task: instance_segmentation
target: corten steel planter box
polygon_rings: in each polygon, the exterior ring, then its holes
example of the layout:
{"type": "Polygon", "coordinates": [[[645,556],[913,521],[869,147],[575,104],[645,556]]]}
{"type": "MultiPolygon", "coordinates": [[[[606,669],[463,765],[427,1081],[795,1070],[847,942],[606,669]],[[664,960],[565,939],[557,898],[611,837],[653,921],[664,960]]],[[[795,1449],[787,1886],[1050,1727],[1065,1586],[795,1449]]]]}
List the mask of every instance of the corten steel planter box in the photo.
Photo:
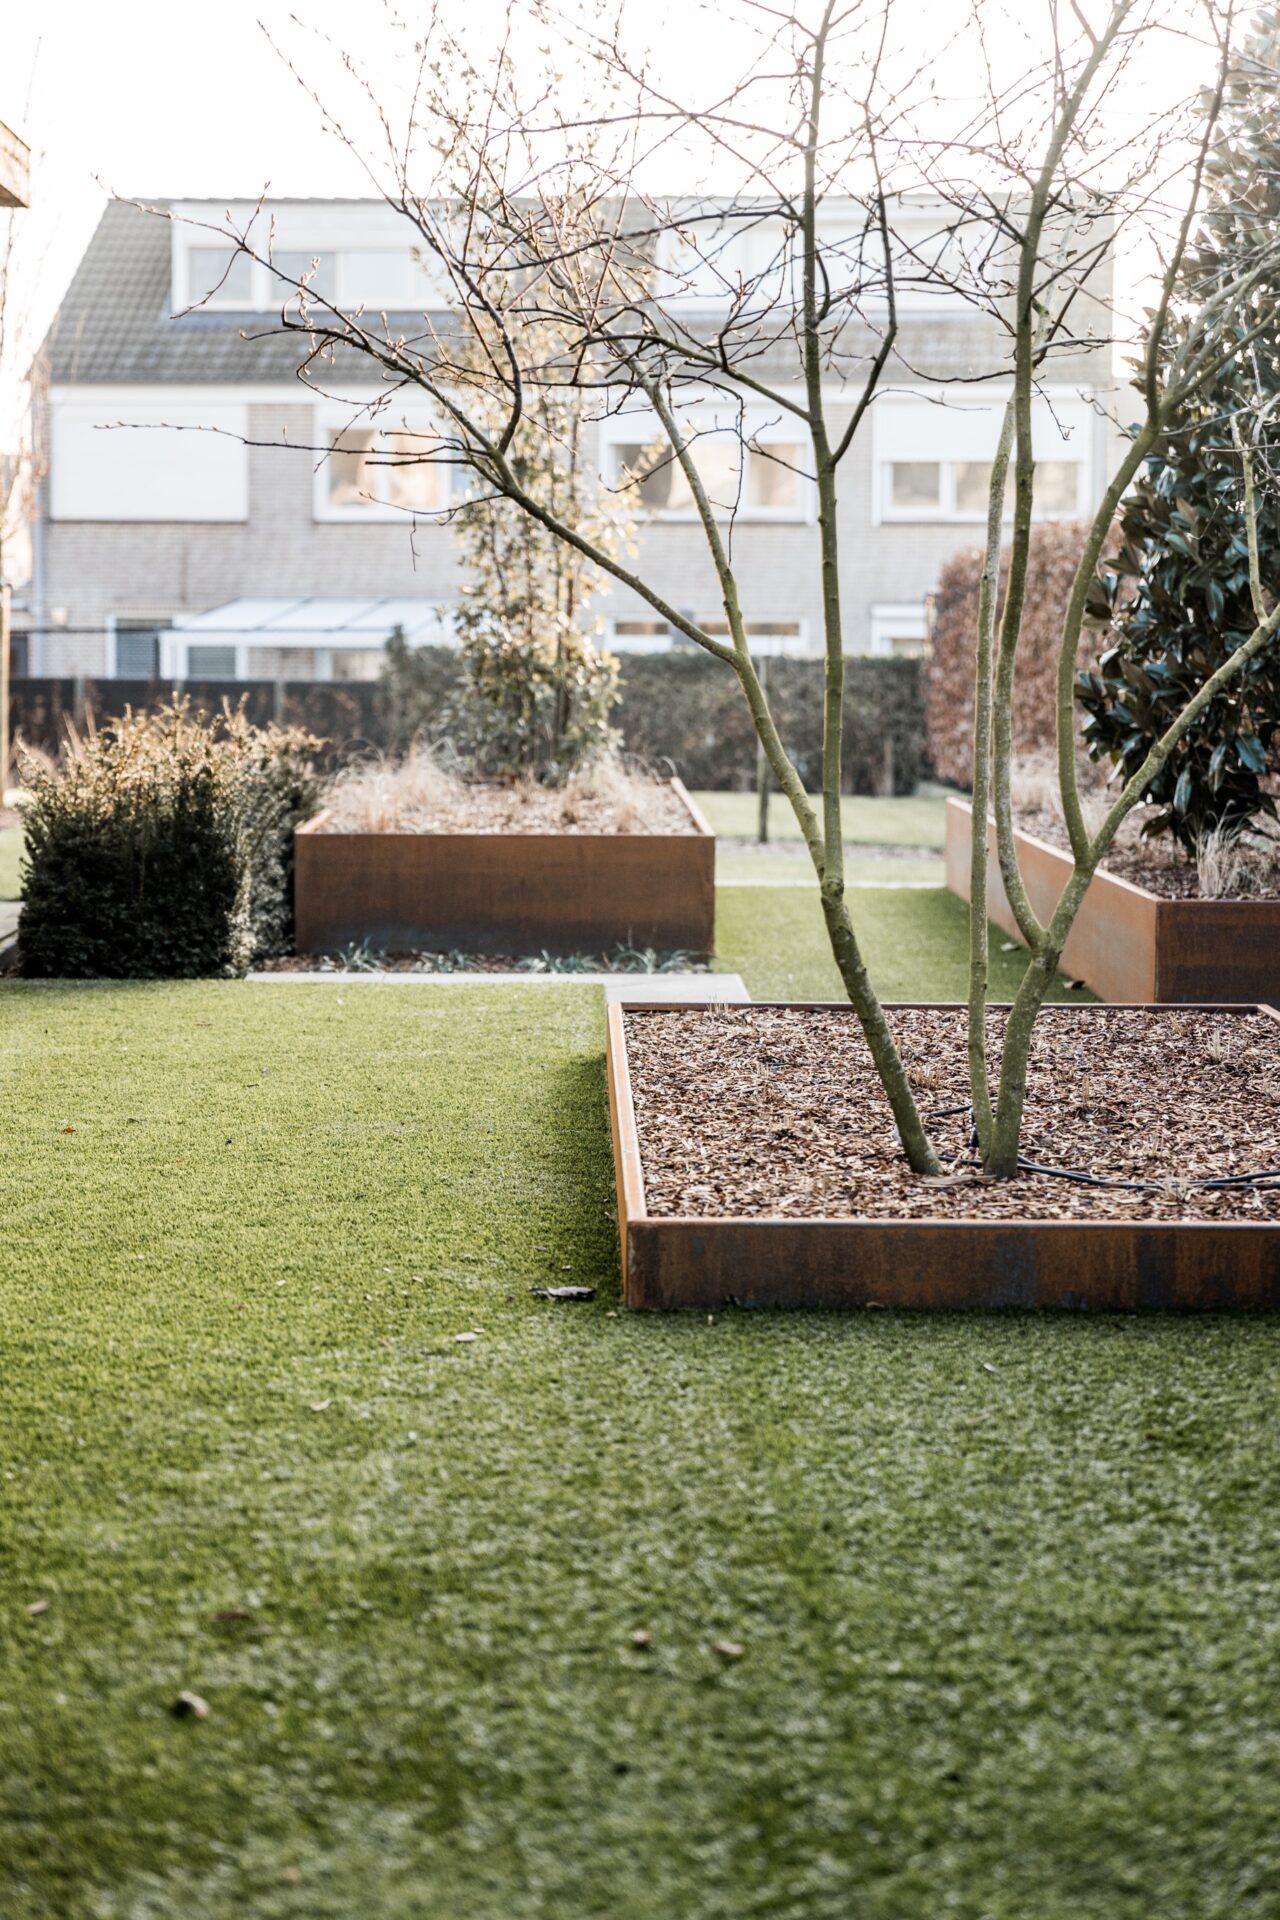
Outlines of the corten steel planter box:
{"type": "MultiPolygon", "coordinates": [[[[1087,890],[1063,953],[1062,966],[1109,1003],[1280,1002],[1280,899],[1207,900],[1162,898],[1122,878],[1098,871],[1087,890]]],[[[1017,829],[1017,856],[1027,892],[1038,918],[1047,922],[1071,873],[1071,860],[1062,850],[1017,829]]],[[[972,810],[967,801],[947,800],[945,859],[947,886],[965,900],[969,898],[972,810]]],[[[1013,937],[1021,939],[1001,878],[992,823],[988,831],[988,906],[990,918],[1013,937]]]]}
{"type": "Polygon", "coordinates": [[[462,951],[499,954],[591,952],[622,943],[708,955],[714,948],[715,836],[678,779],[670,785],[690,816],[691,831],[680,834],[325,832],[323,812],[295,832],[295,922],[298,953],[326,953],[361,941],[391,951],[462,951]]]}
{"type": "MultiPolygon", "coordinates": [[[[870,1218],[684,1217],[647,1213],[641,1151],[627,1062],[625,1015],[663,1010],[654,1006],[615,1004],[608,1009],[607,1066],[625,1305],[645,1309],[748,1307],[971,1309],[1211,1310],[1280,1307],[1280,1225],[1188,1222],[906,1221],[870,1218]]],[[[1080,1004],[1054,1012],[1087,1019],[1097,1008],[1080,1004]]],[[[1255,1006],[1230,1005],[1205,1010],[1252,1013],[1255,1006]]],[[[830,1011],[830,1006],[792,1004],[789,1011],[830,1011]]]]}

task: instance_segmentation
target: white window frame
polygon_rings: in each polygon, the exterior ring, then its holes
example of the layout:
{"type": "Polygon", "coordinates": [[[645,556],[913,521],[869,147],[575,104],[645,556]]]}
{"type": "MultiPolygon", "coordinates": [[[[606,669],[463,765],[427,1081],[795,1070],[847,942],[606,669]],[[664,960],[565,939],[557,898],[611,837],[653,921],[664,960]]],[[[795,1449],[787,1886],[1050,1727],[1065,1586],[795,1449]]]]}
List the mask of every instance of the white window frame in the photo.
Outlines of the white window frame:
{"type": "Polygon", "coordinates": [[[923,647],[927,643],[929,622],[927,601],[921,600],[903,603],[875,603],[870,609],[869,656],[880,658],[908,657],[894,655],[890,642],[896,637],[918,639],[923,647]]]}
{"type": "MultiPolygon", "coordinates": [[[[226,313],[270,312],[289,302],[293,283],[285,280],[263,259],[249,258],[250,292],[248,302],[214,292],[203,298],[205,290],[193,283],[191,256],[194,249],[221,250],[220,236],[199,231],[183,232],[176,225],[171,260],[173,312],[183,313],[199,300],[199,311],[226,313]]],[[[363,299],[361,287],[346,288],[348,254],[388,254],[413,265],[413,249],[408,245],[399,246],[367,240],[358,245],[345,238],[328,239],[321,233],[296,245],[291,238],[276,237],[272,250],[278,254],[293,253],[334,262],[337,310],[354,312],[363,299]]],[[[365,310],[408,313],[432,311],[428,275],[422,268],[423,297],[392,305],[364,302],[365,310]]],[[[228,241],[225,251],[229,260],[235,251],[228,241]]]]}
{"type": "MultiPolygon", "coordinates": [[[[938,388],[901,389],[878,399],[872,421],[872,525],[942,525],[979,527],[986,523],[986,508],[960,511],[955,504],[955,468],[966,459],[989,461],[994,450],[1000,416],[1008,396],[1006,391],[983,389],[980,407],[972,389],[938,388]],[[943,413],[952,408],[976,412],[986,425],[986,434],[975,434],[979,446],[962,456],[945,451],[896,452],[888,423],[896,406],[917,404],[926,399],[943,413]],[[892,465],[929,461],[940,466],[940,491],[938,507],[895,507],[892,501],[892,465]],[[990,439],[991,453],[980,449],[983,437],[990,439]]],[[[1058,462],[1076,467],[1076,499],[1074,509],[1032,512],[1036,523],[1059,519],[1088,517],[1097,468],[1096,421],[1088,406],[1088,388],[1044,388],[1036,398],[1046,405],[1051,416],[1059,409],[1072,408],[1083,413],[1072,437],[1046,447],[1043,436],[1047,433],[1038,409],[1035,428],[1037,465],[1058,462]]],[[[1011,523],[1012,502],[1003,520],[1011,523]]]]}
{"type": "MultiPolygon", "coordinates": [[[[806,442],[802,424],[778,419],[776,408],[753,428],[749,410],[744,417],[742,429],[729,429],[745,454],[740,500],[737,506],[715,505],[717,521],[803,525],[812,524],[816,517],[816,488],[809,475],[797,468],[798,501],[795,506],[774,508],[751,505],[747,497],[748,472],[753,448],[797,444],[804,459],[806,442]]],[[[697,507],[651,509],[642,505],[637,495],[618,491],[620,476],[619,448],[625,445],[647,445],[665,441],[657,417],[635,411],[615,415],[602,425],[600,451],[601,477],[624,512],[632,514],[639,524],[698,524],[697,507]]],[[[682,415],[682,423],[694,429],[698,423],[694,413],[682,415]]]]}
{"type": "MultiPolygon", "coordinates": [[[[663,652],[675,646],[696,645],[674,628],[670,628],[665,635],[619,636],[618,626],[653,620],[657,617],[638,612],[614,615],[605,624],[605,646],[611,650],[640,653],[663,652]],[[638,638],[643,644],[634,644],[638,638]]],[[[748,642],[753,654],[785,655],[789,657],[809,657],[810,622],[805,617],[788,615],[785,622],[797,628],[795,633],[768,632],[748,632],[748,642]]],[[[696,623],[724,624],[723,610],[714,613],[708,610],[693,616],[696,623]]],[[[748,629],[767,627],[768,619],[753,618],[749,612],[743,616],[748,629]]]]}
{"type": "MultiPolygon", "coordinates": [[[[443,497],[440,507],[415,509],[376,499],[360,504],[334,504],[330,497],[331,457],[328,449],[316,461],[313,476],[313,520],[318,523],[367,525],[382,524],[430,523],[436,515],[457,504],[456,468],[442,463],[437,469],[442,475],[443,497]]],[[[315,420],[316,441],[327,449],[332,436],[343,433],[434,432],[434,423],[426,416],[367,415],[353,419],[350,407],[344,410],[316,409],[315,420]]],[[[377,474],[390,474],[389,466],[375,469],[377,474]]]]}
{"type": "MultiPolygon", "coordinates": [[[[935,463],[940,467],[939,504],[936,508],[895,506],[892,497],[892,466],[913,463],[884,459],[879,464],[879,521],[883,524],[933,524],[986,525],[986,509],[962,510],[956,504],[956,469],[962,462],[940,457],[935,463]]],[[[1071,520],[1082,517],[1086,511],[1083,501],[1088,458],[1064,454],[1043,457],[1037,464],[1065,464],[1076,468],[1076,500],[1073,508],[1044,510],[1033,507],[1033,522],[1057,519],[1071,520]]],[[[1001,522],[1009,524],[1014,516],[1011,493],[1001,522]]]]}

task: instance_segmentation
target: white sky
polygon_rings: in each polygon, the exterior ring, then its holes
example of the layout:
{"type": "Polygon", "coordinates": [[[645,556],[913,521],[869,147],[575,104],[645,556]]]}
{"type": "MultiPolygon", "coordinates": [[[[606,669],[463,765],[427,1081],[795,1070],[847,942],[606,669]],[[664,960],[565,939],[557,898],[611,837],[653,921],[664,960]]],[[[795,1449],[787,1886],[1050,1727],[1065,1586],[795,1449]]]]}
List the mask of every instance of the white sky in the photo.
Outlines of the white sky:
{"type": "MultiPolygon", "coordinates": [[[[379,0],[221,0],[211,9],[173,0],[44,0],[6,13],[0,80],[0,117],[25,135],[33,151],[33,205],[21,220],[18,291],[32,339],[41,333],[93,229],[108,191],[141,198],[256,196],[268,180],[275,193],[320,195],[368,192],[368,184],[273,50],[263,26],[319,81],[326,98],[342,103],[344,85],[319,35],[358,52],[387,98],[394,97],[405,36],[393,30],[379,0]]],[[[631,19],[674,86],[724,71],[733,28],[733,0],[627,0],[631,19]]],[[[1172,36],[1160,41],[1131,84],[1142,110],[1179,98],[1206,73],[1203,55],[1172,36]]],[[[1030,42],[1044,43],[1051,0],[979,0],[999,58],[1017,72],[1030,42]]],[[[964,23],[969,0],[902,0],[910,44],[941,48],[964,23]]],[[[479,51],[490,41],[501,15],[503,0],[445,0],[479,51]]],[[[1173,16],[1192,16],[1197,0],[1160,0],[1173,16]]],[[[408,21],[426,20],[427,4],[401,0],[408,21]]],[[[957,61],[943,61],[946,85],[963,86],[957,61]]],[[[5,374],[11,402],[17,369],[12,358],[5,374]]],[[[1104,0],[1085,0],[1089,11],[1100,17],[1104,0]]]]}

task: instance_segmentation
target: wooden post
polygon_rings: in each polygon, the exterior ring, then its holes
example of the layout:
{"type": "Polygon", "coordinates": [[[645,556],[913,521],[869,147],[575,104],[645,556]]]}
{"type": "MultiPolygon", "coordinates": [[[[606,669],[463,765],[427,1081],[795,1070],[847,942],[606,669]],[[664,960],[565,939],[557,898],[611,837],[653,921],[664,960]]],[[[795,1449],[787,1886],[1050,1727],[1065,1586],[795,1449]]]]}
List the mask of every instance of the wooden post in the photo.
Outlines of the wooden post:
{"type": "MultiPolygon", "coordinates": [[[[757,837],[758,844],[766,844],[768,840],[768,819],[771,784],[771,772],[762,741],[757,736],[756,755],[757,837]]],[[[767,694],[768,674],[768,656],[762,653],[758,668],[758,677],[761,690],[767,694]]]]}

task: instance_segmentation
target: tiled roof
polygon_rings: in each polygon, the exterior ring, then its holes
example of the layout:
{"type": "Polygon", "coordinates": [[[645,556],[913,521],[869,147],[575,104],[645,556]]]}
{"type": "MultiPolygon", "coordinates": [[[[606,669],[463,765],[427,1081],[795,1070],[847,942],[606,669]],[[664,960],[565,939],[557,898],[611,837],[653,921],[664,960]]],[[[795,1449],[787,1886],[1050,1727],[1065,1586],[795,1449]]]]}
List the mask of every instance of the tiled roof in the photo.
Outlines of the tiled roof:
{"type": "Polygon", "coordinates": [[[50,378],[54,384],[275,383],[293,379],[306,345],[295,336],[271,334],[276,315],[202,312],[171,319],[171,225],[162,202],[154,213],[124,202],[108,203],[49,332],[50,378]],[[266,337],[245,339],[246,332],[266,337]]]}

